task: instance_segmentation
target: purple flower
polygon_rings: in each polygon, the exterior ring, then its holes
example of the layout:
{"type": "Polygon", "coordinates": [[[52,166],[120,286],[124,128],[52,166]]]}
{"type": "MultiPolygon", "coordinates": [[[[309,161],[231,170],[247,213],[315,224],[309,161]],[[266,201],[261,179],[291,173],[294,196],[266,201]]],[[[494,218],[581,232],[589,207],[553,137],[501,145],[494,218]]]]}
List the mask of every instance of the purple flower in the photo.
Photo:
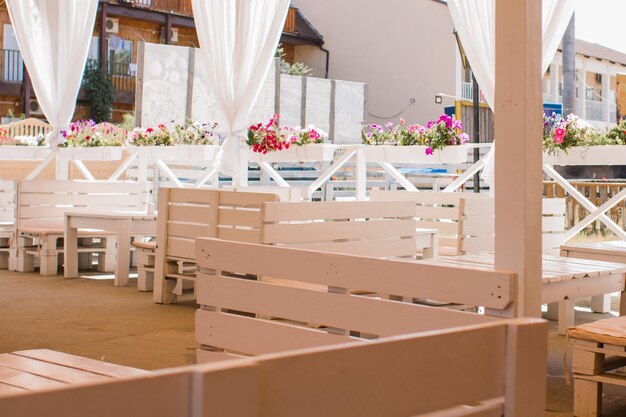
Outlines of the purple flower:
{"type": "Polygon", "coordinates": [[[469,142],[469,136],[465,133],[463,133],[459,135],[460,142],[461,144],[465,144],[465,143],[469,142]]]}
{"type": "Polygon", "coordinates": [[[425,154],[428,155],[432,155],[433,153],[433,149],[431,147],[427,147],[425,151],[425,154]]]}
{"type": "Polygon", "coordinates": [[[385,128],[386,127],[389,129],[391,129],[393,126],[394,125],[393,122],[389,122],[385,124],[385,128]]]}

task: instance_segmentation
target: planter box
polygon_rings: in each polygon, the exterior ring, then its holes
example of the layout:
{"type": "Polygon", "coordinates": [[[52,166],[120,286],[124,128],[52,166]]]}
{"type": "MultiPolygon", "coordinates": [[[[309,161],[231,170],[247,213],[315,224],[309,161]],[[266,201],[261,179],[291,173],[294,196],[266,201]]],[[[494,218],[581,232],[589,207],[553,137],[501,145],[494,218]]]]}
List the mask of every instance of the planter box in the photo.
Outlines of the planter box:
{"type": "Polygon", "coordinates": [[[331,144],[311,144],[302,146],[293,146],[286,150],[271,152],[264,155],[248,150],[247,154],[249,162],[259,163],[264,162],[274,163],[279,162],[285,163],[304,162],[328,162],[333,160],[335,151],[339,146],[331,144]]]}
{"type": "Polygon", "coordinates": [[[137,150],[139,151],[139,158],[150,161],[160,160],[169,161],[213,161],[220,146],[214,145],[175,145],[173,146],[141,146],[137,147],[131,146],[126,149],[130,152],[137,150]]]}
{"type": "Polygon", "coordinates": [[[626,165],[626,145],[608,145],[606,146],[578,147],[571,148],[566,152],[559,150],[555,155],[551,155],[544,151],[543,163],[555,166],[580,165],[626,165]]]}
{"type": "Polygon", "coordinates": [[[58,148],[58,157],[63,160],[96,161],[112,161],[121,160],[123,151],[123,147],[107,146],[101,147],[76,147],[58,148]]]}
{"type": "Polygon", "coordinates": [[[468,162],[468,146],[464,145],[449,146],[441,150],[435,150],[431,156],[425,153],[427,146],[403,146],[381,145],[365,145],[363,151],[367,162],[372,163],[377,163],[384,162],[402,164],[429,164],[433,163],[448,164],[458,164],[468,162]]]}
{"type": "Polygon", "coordinates": [[[49,147],[25,146],[0,146],[0,160],[21,160],[32,161],[43,160],[51,153],[51,149],[49,147]]]}

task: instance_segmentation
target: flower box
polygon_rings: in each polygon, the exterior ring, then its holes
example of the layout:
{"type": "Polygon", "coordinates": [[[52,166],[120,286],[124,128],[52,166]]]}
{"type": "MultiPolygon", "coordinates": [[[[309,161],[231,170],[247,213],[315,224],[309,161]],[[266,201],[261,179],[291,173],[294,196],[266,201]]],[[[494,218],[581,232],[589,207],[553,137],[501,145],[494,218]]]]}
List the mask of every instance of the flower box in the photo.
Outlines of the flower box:
{"type": "Polygon", "coordinates": [[[42,146],[41,147],[33,146],[18,146],[4,145],[0,147],[0,160],[17,160],[36,161],[45,159],[51,152],[51,148],[42,146]]]}
{"type": "Polygon", "coordinates": [[[458,164],[468,162],[468,153],[469,147],[465,145],[448,146],[440,150],[434,150],[433,155],[426,155],[427,146],[418,145],[414,146],[373,145],[366,145],[363,150],[367,162],[374,163],[379,163],[383,162],[403,164],[428,164],[432,163],[451,164],[458,164]]]}
{"type": "Polygon", "coordinates": [[[123,149],[121,146],[102,146],[100,147],[74,147],[58,148],[58,156],[62,159],[68,160],[91,161],[114,161],[122,159],[123,149]]]}
{"type": "Polygon", "coordinates": [[[602,146],[580,147],[573,147],[565,151],[561,150],[557,150],[555,154],[550,154],[544,150],[543,163],[554,166],[579,165],[626,165],[626,145],[606,145],[602,146]]]}
{"type": "Polygon", "coordinates": [[[276,163],[313,162],[328,162],[333,160],[335,151],[338,146],[331,144],[310,144],[301,146],[293,146],[288,149],[261,154],[248,150],[248,156],[249,162],[259,163],[263,162],[276,163]]]}
{"type": "Polygon", "coordinates": [[[126,149],[130,152],[135,150],[139,150],[139,158],[151,161],[159,160],[170,161],[213,161],[220,146],[214,145],[173,145],[171,146],[130,146],[126,149]]]}

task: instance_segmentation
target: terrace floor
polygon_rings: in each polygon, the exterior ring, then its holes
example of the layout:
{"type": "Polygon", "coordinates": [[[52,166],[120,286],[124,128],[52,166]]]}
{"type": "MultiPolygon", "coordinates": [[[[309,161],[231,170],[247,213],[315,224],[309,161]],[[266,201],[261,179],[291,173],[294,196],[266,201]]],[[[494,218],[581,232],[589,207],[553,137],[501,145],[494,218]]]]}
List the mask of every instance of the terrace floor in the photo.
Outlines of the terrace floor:
{"type": "MultiPolygon", "coordinates": [[[[134,287],[114,288],[111,280],[84,279],[65,280],[60,277],[43,277],[38,274],[15,273],[0,269],[0,353],[27,349],[46,348],[143,369],[155,369],[186,365],[195,362],[194,318],[196,306],[192,301],[165,306],[152,303],[152,293],[138,293],[134,287]]],[[[566,347],[566,338],[556,335],[556,322],[551,322],[549,357],[548,400],[546,417],[570,417],[573,400],[573,385],[567,385],[563,369],[563,360],[566,347]]],[[[626,390],[607,385],[605,389],[606,398],[603,404],[606,417],[623,417],[626,413],[626,390]]],[[[608,316],[577,311],[577,319],[582,322],[594,320],[608,316]]]]}

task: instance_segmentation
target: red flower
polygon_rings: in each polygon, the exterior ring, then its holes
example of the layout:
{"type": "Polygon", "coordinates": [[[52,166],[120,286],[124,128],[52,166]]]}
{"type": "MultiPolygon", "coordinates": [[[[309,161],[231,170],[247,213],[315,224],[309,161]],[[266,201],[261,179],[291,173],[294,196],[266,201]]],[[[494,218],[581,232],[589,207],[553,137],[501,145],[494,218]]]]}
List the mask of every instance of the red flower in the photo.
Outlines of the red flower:
{"type": "Polygon", "coordinates": [[[152,133],[154,130],[151,128],[147,128],[146,131],[146,133],[152,133]]]}

